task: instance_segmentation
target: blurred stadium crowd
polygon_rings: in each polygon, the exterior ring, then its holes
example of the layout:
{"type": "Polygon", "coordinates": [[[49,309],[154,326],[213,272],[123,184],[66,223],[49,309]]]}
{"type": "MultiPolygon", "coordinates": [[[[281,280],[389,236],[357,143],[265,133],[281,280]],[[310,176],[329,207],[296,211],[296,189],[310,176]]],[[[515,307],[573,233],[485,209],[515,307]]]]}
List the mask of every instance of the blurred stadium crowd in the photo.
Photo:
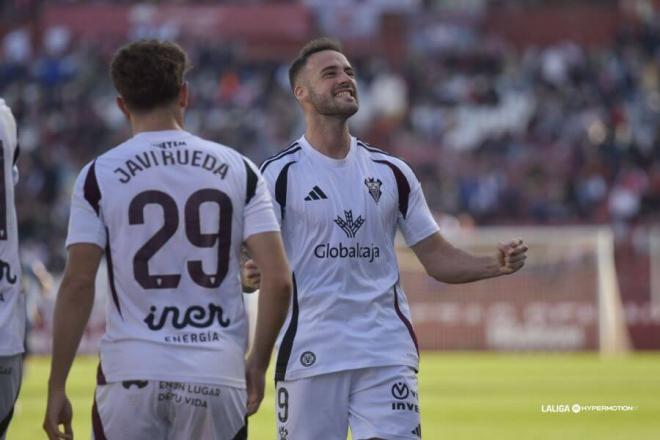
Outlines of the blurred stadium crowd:
{"type": "MultiPolygon", "coordinates": [[[[633,225],[660,220],[660,20],[657,15],[634,28],[621,26],[608,47],[586,47],[569,40],[549,46],[517,49],[502,37],[475,26],[412,26],[407,33],[404,62],[394,66],[382,53],[360,54],[352,58],[359,77],[361,109],[352,124],[354,135],[406,159],[417,172],[433,210],[464,222],[478,224],[537,224],[612,223],[622,235],[633,225]]],[[[17,199],[24,259],[43,261],[48,269],[57,272],[62,270],[70,193],[76,173],[89,159],[129,137],[128,126],[114,104],[114,94],[107,73],[110,56],[123,41],[83,42],[62,26],[45,30],[38,38],[28,28],[16,27],[5,33],[1,40],[0,94],[13,109],[18,121],[21,155],[17,199]]],[[[160,29],[156,36],[176,37],[189,53],[193,67],[188,76],[193,94],[186,129],[235,147],[258,163],[302,134],[303,122],[290,92],[287,78],[288,60],[258,62],[245,55],[240,45],[193,39],[160,29]]],[[[420,6],[412,14],[422,18],[426,10],[420,6]]]]}

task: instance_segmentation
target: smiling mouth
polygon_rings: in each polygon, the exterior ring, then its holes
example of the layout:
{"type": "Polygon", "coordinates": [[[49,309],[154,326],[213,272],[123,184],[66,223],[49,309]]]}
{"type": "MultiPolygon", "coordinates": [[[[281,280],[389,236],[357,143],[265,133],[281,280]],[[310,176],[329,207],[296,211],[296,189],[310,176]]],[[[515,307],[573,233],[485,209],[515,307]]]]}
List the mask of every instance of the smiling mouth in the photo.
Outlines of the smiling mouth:
{"type": "Polygon", "coordinates": [[[346,96],[349,97],[354,98],[353,92],[349,90],[343,90],[334,94],[336,95],[334,96],[342,97],[346,96]]]}

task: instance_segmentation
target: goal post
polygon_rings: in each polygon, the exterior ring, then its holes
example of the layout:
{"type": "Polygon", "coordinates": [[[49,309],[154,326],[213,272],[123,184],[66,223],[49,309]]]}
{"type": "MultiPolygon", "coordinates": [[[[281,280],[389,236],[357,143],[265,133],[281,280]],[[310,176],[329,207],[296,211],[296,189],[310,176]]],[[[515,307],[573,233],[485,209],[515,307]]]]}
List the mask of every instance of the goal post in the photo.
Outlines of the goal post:
{"type": "Polygon", "coordinates": [[[650,273],[650,293],[651,305],[660,309],[660,224],[650,229],[649,236],[650,273]]]}
{"type": "Polygon", "coordinates": [[[452,285],[436,282],[428,277],[412,251],[399,238],[397,248],[403,286],[408,297],[421,348],[430,349],[462,349],[513,351],[565,351],[598,350],[604,355],[623,353],[629,350],[630,344],[614,261],[614,241],[612,231],[606,227],[572,226],[526,227],[480,227],[472,229],[455,229],[443,231],[445,238],[457,247],[479,255],[493,254],[498,243],[517,238],[523,238],[529,247],[528,258],[525,267],[514,275],[460,285],[452,285]]]}
{"type": "Polygon", "coordinates": [[[616,271],[614,245],[614,236],[611,228],[601,227],[596,231],[597,249],[598,283],[599,329],[599,347],[602,355],[612,355],[624,353],[630,350],[631,345],[625,321],[625,315],[616,271]]]}

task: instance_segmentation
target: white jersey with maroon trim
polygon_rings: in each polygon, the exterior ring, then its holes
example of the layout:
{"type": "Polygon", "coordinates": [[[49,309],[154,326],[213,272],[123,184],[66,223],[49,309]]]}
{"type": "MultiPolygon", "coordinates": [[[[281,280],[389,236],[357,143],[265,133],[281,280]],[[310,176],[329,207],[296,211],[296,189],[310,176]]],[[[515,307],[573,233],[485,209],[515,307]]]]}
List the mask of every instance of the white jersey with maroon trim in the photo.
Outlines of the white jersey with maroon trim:
{"type": "Polygon", "coordinates": [[[439,230],[428,208],[419,182],[411,170],[403,161],[352,138],[349,151],[345,159],[335,160],[318,152],[302,137],[286,149],[264,162],[260,167],[275,201],[275,211],[280,220],[285,247],[293,270],[294,292],[288,318],[278,340],[279,349],[276,366],[276,380],[290,380],[338,371],[377,366],[406,365],[416,369],[418,365],[417,345],[406,297],[400,285],[394,242],[396,231],[400,230],[410,247],[439,230]]]}
{"type": "Polygon", "coordinates": [[[24,343],[26,320],[25,297],[21,292],[20,284],[21,270],[18,249],[18,235],[17,220],[14,199],[14,188],[18,175],[15,163],[18,157],[17,129],[15,120],[9,108],[0,97],[0,145],[2,152],[0,159],[0,218],[0,356],[6,356],[18,354],[24,352],[24,343]]]}
{"type": "Polygon", "coordinates": [[[100,348],[100,381],[114,382],[128,380],[165,380],[219,384],[237,387],[244,387],[244,360],[248,332],[240,281],[240,248],[244,240],[255,233],[280,230],[265,182],[251,162],[235,151],[225,146],[204,140],[184,131],[142,132],[86,165],[77,180],[73,196],[67,246],[77,243],[93,243],[106,250],[111,297],[106,314],[107,326],[100,348]]]}

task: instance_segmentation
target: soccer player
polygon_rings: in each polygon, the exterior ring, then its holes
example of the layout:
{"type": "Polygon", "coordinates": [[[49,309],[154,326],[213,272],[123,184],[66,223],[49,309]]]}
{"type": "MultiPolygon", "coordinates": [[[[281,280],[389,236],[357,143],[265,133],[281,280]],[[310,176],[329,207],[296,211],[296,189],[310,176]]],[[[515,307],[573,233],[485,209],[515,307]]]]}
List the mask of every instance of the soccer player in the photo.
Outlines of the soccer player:
{"type": "Polygon", "coordinates": [[[20,289],[21,268],[18,252],[18,243],[17,220],[14,201],[14,185],[18,176],[15,164],[18,157],[17,128],[11,110],[0,97],[0,148],[2,152],[0,159],[0,208],[0,440],[4,440],[8,426],[13,414],[13,410],[20,386],[22,374],[22,355],[24,351],[24,344],[26,319],[25,298],[20,289]]]}
{"type": "Polygon", "coordinates": [[[111,77],[118,92],[117,105],[130,121],[133,137],[84,166],[75,185],[67,240],[68,260],[55,307],[53,353],[44,428],[50,438],[71,438],[72,409],[65,392],[66,379],[92,306],[95,276],[103,253],[108,267],[110,294],[106,332],[102,340],[92,420],[95,439],[244,439],[247,435],[246,416],[256,411],[263,396],[264,377],[276,336],[286,316],[291,290],[290,273],[268,189],[254,164],[232,149],[194,136],[182,128],[189,94],[184,75],[188,65],[186,53],[175,43],[145,40],[122,47],[111,62],[111,77]],[[248,327],[241,291],[239,260],[243,241],[263,271],[256,338],[251,355],[245,361],[248,327]]]}
{"type": "MultiPolygon", "coordinates": [[[[520,239],[501,245],[489,256],[477,257],[457,249],[444,240],[428,208],[418,179],[404,162],[351,136],[346,122],[358,109],[358,92],[354,70],[337,43],[327,39],[316,39],[307,44],[289,68],[289,78],[294,95],[304,112],[306,127],[305,135],[262,164],[261,170],[274,198],[286,250],[292,266],[294,290],[288,320],[281,332],[275,370],[278,431],[280,439],[346,439],[349,425],[354,439],[411,439],[421,437],[416,372],[418,368],[418,349],[406,297],[400,284],[394,241],[397,228],[432,278],[449,283],[463,283],[512,273],[523,267],[527,248],[520,239]]],[[[253,262],[245,265],[249,280],[257,280],[253,262]]]]}

